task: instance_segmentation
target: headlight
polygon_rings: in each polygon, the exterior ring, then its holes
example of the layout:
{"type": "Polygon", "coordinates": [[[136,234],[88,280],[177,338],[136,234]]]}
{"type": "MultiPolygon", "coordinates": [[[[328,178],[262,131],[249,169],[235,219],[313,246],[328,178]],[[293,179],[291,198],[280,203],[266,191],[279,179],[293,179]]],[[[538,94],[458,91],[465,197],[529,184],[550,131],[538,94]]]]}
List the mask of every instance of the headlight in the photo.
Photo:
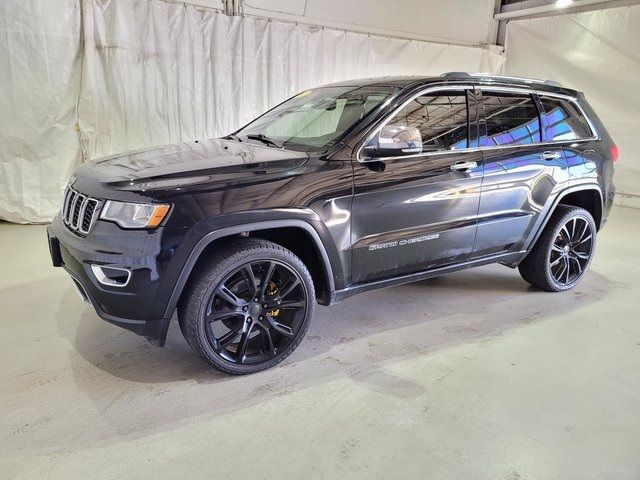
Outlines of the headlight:
{"type": "Polygon", "coordinates": [[[100,219],[114,222],[124,228],[157,228],[170,211],[170,205],[164,204],[144,204],[126,203],[108,200],[105,204],[100,216],[100,219]]]}

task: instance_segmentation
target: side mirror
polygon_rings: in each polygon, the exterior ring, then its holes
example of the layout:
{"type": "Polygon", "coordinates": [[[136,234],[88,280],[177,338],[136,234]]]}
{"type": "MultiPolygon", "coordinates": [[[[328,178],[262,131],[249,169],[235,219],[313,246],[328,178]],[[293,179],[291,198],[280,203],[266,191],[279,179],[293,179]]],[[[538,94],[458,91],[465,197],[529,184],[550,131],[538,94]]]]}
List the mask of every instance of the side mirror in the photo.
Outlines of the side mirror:
{"type": "Polygon", "coordinates": [[[403,125],[385,125],[378,134],[365,148],[369,157],[374,158],[406,155],[411,154],[421,153],[423,148],[421,132],[417,128],[403,125]]]}

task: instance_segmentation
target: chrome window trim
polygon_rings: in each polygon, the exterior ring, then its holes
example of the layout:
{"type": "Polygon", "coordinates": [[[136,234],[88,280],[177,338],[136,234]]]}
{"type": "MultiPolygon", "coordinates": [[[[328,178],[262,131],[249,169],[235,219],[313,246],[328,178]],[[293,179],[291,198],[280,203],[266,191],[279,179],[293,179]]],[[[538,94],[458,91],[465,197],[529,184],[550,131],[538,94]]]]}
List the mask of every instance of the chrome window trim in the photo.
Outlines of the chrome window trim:
{"type": "Polygon", "coordinates": [[[465,153],[484,151],[490,151],[509,148],[523,148],[535,146],[553,146],[588,142],[601,139],[591,120],[574,96],[521,87],[507,87],[477,84],[473,85],[439,85],[425,88],[409,98],[387,116],[365,137],[365,141],[361,142],[356,153],[356,160],[360,163],[365,163],[373,161],[385,161],[399,159],[405,159],[465,153]],[[489,92],[493,91],[511,93],[522,93],[530,95],[535,94],[539,97],[543,96],[568,100],[574,104],[587,121],[592,133],[591,137],[579,139],[539,142],[517,145],[508,145],[475,147],[456,150],[449,150],[434,152],[424,152],[417,154],[413,154],[389,157],[377,157],[373,159],[363,158],[362,153],[364,148],[394,116],[417,97],[439,91],[464,91],[476,89],[489,92]]]}
{"type": "MultiPolygon", "coordinates": [[[[439,85],[437,86],[427,87],[414,95],[404,102],[380,122],[378,126],[373,129],[372,133],[366,135],[366,139],[358,148],[356,155],[356,160],[361,163],[367,163],[367,161],[382,161],[391,158],[395,159],[404,158],[412,158],[418,156],[430,155],[425,153],[388,157],[378,157],[374,160],[365,160],[361,155],[364,148],[396,114],[400,111],[415,99],[421,96],[432,92],[443,91],[466,91],[475,87],[472,85],[439,85]]],[[[429,154],[442,153],[450,153],[455,151],[447,151],[443,152],[432,152],[429,154]]],[[[461,149],[454,152],[460,152],[470,150],[468,149],[461,149]]]]}
{"type": "MultiPolygon", "coordinates": [[[[492,91],[510,93],[526,93],[530,94],[534,93],[539,97],[547,97],[564,99],[570,102],[576,107],[586,120],[591,132],[592,136],[581,139],[575,139],[571,142],[582,140],[586,140],[590,141],[599,139],[599,136],[591,120],[577,100],[577,98],[573,96],[551,92],[547,92],[533,89],[531,90],[525,88],[493,86],[487,86],[479,85],[478,88],[484,92],[485,91],[491,92],[492,91]]],[[[543,143],[545,142],[536,142],[529,145],[543,143]]],[[[559,143],[557,142],[547,142],[550,143],[559,143]]],[[[495,147],[485,147],[488,148],[497,148],[495,147]]]]}

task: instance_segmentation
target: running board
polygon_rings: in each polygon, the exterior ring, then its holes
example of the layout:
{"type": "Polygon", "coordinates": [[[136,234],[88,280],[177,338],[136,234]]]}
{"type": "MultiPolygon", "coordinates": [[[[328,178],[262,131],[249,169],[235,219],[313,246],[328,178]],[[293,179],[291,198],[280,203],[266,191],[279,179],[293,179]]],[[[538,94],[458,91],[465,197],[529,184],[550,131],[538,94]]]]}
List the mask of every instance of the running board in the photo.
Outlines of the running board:
{"type": "Polygon", "coordinates": [[[401,276],[380,280],[373,281],[368,283],[353,285],[341,290],[334,291],[331,296],[330,304],[336,303],[358,294],[373,290],[390,287],[423,280],[439,276],[474,267],[495,263],[500,263],[508,265],[513,265],[518,263],[527,253],[526,249],[518,252],[494,255],[484,257],[461,263],[454,264],[401,276]]]}

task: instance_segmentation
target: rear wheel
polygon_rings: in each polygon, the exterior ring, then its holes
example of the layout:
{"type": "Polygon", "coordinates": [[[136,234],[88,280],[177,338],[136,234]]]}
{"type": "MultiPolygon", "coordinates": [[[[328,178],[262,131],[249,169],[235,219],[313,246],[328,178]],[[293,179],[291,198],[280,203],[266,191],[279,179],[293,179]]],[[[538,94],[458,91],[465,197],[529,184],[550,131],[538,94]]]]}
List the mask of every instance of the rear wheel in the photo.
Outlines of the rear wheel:
{"type": "Polygon", "coordinates": [[[557,292],[568,290],[576,286],[584,276],[592,259],[595,247],[596,237],[596,226],[593,218],[589,212],[582,208],[563,205],[559,205],[544,230],[533,249],[518,267],[523,279],[532,285],[544,290],[557,292]]]}
{"type": "Polygon", "coordinates": [[[302,261],[291,252],[276,244],[261,240],[244,239],[216,253],[198,274],[179,310],[180,325],[187,342],[205,361],[222,372],[233,374],[247,374],[270,368],[283,360],[298,346],[305,334],[315,307],[315,294],[310,274],[302,261]]]}

